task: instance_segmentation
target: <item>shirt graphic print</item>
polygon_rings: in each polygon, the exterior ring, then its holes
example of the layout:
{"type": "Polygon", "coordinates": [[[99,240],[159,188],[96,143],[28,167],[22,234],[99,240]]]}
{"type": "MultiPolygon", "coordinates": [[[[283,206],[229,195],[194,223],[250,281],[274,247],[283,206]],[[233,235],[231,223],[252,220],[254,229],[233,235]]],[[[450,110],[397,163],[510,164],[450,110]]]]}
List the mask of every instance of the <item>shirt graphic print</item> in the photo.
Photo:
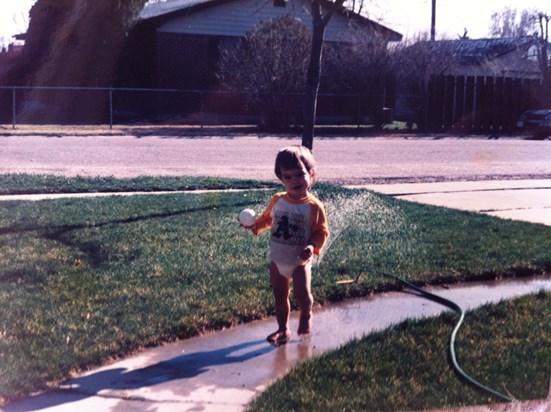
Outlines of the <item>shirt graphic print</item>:
{"type": "Polygon", "coordinates": [[[278,243],[296,246],[306,244],[306,237],[305,218],[307,217],[302,214],[292,213],[286,213],[283,211],[275,211],[274,216],[274,222],[277,222],[272,233],[272,241],[278,243]]]}

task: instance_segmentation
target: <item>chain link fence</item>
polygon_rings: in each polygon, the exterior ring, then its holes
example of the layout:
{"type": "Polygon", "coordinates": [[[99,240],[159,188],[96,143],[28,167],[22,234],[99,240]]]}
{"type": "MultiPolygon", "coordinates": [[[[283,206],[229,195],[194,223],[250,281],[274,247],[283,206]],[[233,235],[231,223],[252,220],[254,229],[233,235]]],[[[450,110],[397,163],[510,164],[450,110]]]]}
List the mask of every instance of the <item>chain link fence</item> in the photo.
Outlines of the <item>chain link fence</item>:
{"type": "MultiPolygon", "coordinates": [[[[40,87],[0,86],[0,124],[10,124],[14,129],[20,124],[107,125],[111,128],[115,125],[142,124],[172,124],[205,126],[210,125],[250,125],[272,127],[276,124],[284,128],[302,125],[302,94],[286,94],[276,93],[261,95],[252,95],[241,92],[197,90],[130,88],[74,87],[40,87]]],[[[386,108],[385,96],[371,96],[347,94],[319,93],[316,124],[365,126],[378,125],[391,121],[391,110],[386,108]]]]}
{"type": "MultiPolygon", "coordinates": [[[[303,94],[277,93],[254,95],[238,91],[191,90],[174,89],[85,87],[40,87],[0,86],[0,124],[9,125],[14,129],[19,125],[108,125],[111,129],[115,125],[172,125],[209,126],[228,125],[255,126],[271,131],[279,131],[302,126],[303,94]]],[[[438,76],[431,81],[427,96],[409,95],[402,93],[366,94],[318,93],[316,125],[380,128],[396,119],[403,121],[404,125],[431,132],[488,133],[510,133],[516,130],[518,117],[526,110],[548,108],[551,103],[549,94],[539,80],[457,76],[438,76]]]]}

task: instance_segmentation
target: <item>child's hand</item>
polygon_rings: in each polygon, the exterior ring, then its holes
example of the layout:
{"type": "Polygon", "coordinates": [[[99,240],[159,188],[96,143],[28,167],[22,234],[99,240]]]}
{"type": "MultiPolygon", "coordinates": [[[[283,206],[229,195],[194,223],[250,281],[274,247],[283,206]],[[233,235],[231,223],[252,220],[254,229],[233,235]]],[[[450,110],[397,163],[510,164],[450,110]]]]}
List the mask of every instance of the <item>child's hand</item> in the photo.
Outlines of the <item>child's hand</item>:
{"type": "Polygon", "coordinates": [[[250,230],[252,230],[256,228],[256,224],[254,224],[251,226],[244,226],[240,221],[239,216],[237,216],[237,220],[240,226],[240,227],[250,230]]]}
{"type": "Polygon", "coordinates": [[[299,257],[301,260],[306,261],[310,259],[313,256],[314,252],[314,246],[312,245],[307,245],[302,251],[299,257]]]}

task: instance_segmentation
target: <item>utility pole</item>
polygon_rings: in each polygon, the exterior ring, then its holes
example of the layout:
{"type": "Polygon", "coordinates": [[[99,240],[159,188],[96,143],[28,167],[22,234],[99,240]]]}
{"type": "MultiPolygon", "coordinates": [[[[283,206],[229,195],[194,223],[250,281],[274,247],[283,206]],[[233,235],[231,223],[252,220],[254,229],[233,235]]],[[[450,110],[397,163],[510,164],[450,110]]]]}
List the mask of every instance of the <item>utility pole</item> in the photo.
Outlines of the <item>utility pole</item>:
{"type": "Polygon", "coordinates": [[[549,57],[549,24],[551,20],[551,16],[543,13],[539,13],[538,17],[540,29],[540,33],[541,51],[540,50],[541,66],[542,75],[544,82],[544,84],[548,86],[548,88],[551,83],[551,69],[549,57]]]}
{"type": "Polygon", "coordinates": [[[436,0],[432,0],[432,6],[431,25],[431,41],[434,41],[435,39],[435,34],[436,14],[436,0]]]}

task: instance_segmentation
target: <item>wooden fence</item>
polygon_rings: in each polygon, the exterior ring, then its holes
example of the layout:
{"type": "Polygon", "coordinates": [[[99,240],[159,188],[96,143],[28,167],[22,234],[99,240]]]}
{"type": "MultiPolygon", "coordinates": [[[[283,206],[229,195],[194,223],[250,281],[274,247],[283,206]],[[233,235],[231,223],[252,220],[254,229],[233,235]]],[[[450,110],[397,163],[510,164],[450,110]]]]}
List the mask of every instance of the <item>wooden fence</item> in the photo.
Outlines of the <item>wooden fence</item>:
{"type": "Polygon", "coordinates": [[[436,77],[430,84],[427,108],[427,120],[429,130],[434,132],[441,131],[450,131],[474,133],[507,133],[515,130],[517,120],[522,112],[532,109],[551,108],[551,93],[546,93],[540,80],[533,80],[498,77],[445,76],[436,77]]]}

